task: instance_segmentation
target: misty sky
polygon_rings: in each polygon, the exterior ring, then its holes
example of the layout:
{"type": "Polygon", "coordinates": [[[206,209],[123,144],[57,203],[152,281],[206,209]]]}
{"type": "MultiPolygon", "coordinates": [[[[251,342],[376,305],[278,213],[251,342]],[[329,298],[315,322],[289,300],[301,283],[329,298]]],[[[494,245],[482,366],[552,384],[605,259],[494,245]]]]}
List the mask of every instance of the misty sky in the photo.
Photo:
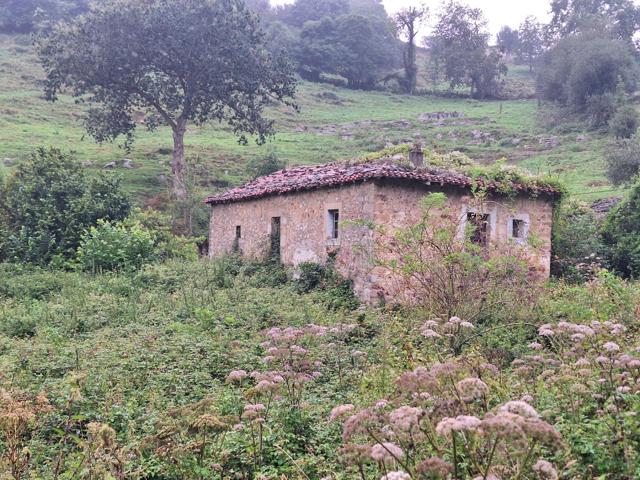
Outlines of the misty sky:
{"type": "MultiPolygon", "coordinates": [[[[463,3],[482,9],[489,23],[489,29],[494,34],[498,32],[501,26],[506,25],[517,27],[527,15],[533,15],[546,22],[549,18],[550,0],[467,0],[463,3]]],[[[402,7],[422,3],[415,0],[383,0],[386,9],[390,14],[402,7]]],[[[271,0],[271,4],[277,4],[292,3],[293,0],[271,0]]],[[[427,1],[427,5],[435,7],[441,2],[427,1]]]]}

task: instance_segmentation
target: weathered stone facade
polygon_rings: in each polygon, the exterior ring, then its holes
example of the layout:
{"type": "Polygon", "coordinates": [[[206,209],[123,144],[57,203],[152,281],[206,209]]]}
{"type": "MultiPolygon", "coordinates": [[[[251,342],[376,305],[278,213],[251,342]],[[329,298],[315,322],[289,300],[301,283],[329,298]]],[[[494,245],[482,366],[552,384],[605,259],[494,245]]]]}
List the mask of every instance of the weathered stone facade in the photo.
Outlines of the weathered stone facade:
{"type": "MultiPolygon", "coordinates": [[[[364,301],[375,301],[385,289],[389,277],[372,266],[368,260],[376,242],[374,231],[364,224],[384,225],[388,229],[405,227],[418,221],[420,216],[419,202],[429,192],[441,191],[447,195],[450,209],[464,219],[474,203],[469,189],[450,185],[430,184],[398,179],[379,179],[283,194],[266,195],[258,198],[212,205],[209,239],[210,243],[209,255],[216,258],[237,248],[244,256],[263,257],[270,251],[273,218],[279,218],[280,234],[280,258],[284,264],[294,266],[302,262],[326,263],[332,257],[339,272],[354,281],[355,293],[364,301]],[[333,238],[331,210],[339,212],[338,238],[333,238]]],[[[513,234],[514,220],[519,221],[518,228],[526,228],[524,239],[516,239],[529,253],[531,272],[538,277],[548,277],[550,267],[551,231],[553,204],[549,196],[532,197],[522,193],[512,197],[493,196],[486,201],[483,213],[488,214],[488,239],[491,244],[499,245],[514,241],[513,234]],[[536,249],[528,245],[526,238],[536,238],[536,249]]]]}

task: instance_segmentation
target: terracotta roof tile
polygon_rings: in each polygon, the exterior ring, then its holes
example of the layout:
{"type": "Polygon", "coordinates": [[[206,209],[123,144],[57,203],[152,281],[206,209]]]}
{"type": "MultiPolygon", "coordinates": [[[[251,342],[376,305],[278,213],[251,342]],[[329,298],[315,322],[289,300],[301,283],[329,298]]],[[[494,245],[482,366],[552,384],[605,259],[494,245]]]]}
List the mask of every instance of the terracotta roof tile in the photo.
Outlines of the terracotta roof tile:
{"type": "MultiPolygon", "coordinates": [[[[257,179],[246,184],[228,191],[207,197],[204,203],[217,204],[236,202],[260,198],[266,196],[350,184],[362,181],[381,179],[404,179],[424,183],[436,183],[470,188],[473,184],[485,186],[490,190],[498,190],[498,184],[491,182],[483,182],[457,172],[431,168],[416,169],[395,164],[380,162],[366,162],[353,164],[339,163],[292,167],[257,179]]],[[[550,187],[513,184],[514,188],[524,193],[558,195],[558,191],[550,187]]]]}

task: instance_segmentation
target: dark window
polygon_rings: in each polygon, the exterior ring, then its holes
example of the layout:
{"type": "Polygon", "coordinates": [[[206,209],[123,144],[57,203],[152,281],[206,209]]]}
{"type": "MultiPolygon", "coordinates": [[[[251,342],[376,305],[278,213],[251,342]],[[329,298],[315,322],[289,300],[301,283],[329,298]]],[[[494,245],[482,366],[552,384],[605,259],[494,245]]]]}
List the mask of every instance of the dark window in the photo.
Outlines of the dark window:
{"type": "Polygon", "coordinates": [[[473,243],[478,245],[485,246],[488,244],[489,232],[489,223],[490,217],[488,214],[484,214],[472,212],[467,212],[467,220],[472,229],[470,240],[473,243]]]}
{"type": "Polygon", "coordinates": [[[515,238],[521,239],[525,237],[525,221],[521,219],[513,219],[512,222],[512,237],[515,238]]]}
{"type": "Polygon", "coordinates": [[[329,220],[329,238],[334,239],[338,239],[339,235],[339,210],[335,209],[328,210],[329,217],[328,222],[329,220]]]}
{"type": "Polygon", "coordinates": [[[235,237],[236,239],[240,239],[241,237],[241,225],[240,227],[239,225],[235,227],[235,237]]]}
{"type": "Polygon", "coordinates": [[[272,217],[271,220],[270,250],[270,255],[272,259],[280,261],[281,255],[281,221],[280,217],[272,217]]]}

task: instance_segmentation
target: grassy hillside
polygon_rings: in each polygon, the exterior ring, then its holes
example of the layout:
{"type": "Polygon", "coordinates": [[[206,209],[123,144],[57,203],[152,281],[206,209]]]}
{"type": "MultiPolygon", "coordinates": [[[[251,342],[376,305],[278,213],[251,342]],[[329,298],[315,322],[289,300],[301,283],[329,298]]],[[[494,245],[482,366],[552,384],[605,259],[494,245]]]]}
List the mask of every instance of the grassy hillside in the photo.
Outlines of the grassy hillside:
{"type": "MultiPolygon", "coordinates": [[[[297,100],[301,108],[299,113],[280,107],[271,107],[269,114],[276,120],[277,136],[265,146],[240,146],[225,125],[190,126],[186,139],[188,157],[200,166],[192,171],[200,195],[241,182],[247,178],[245,161],[273,150],[290,164],[317,163],[352,157],[383,148],[387,143],[410,142],[419,138],[437,150],[461,150],[481,162],[492,162],[503,157],[536,173],[556,175],[567,183],[572,193],[578,193],[586,200],[611,195],[609,184],[603,176],[603,158],[606,142],[602,135],[583,132],[578,124],[551,129],[540,126],[538,105],[535,100],[481,102],[468,99],[451,99],[427,96],[413,97],[376,92],[362,92],[302,82],[297,100]],[[437,112],[457,113],[457,118],[438,119],[428,115],[437,112]]],[[[82,107],[65,97],[53,105],[44,101],[39,83],[42,74],[27,37],[0,36],[0,173],[27,156],[36,145],[54,145],[71,152],[92,171],[97,171],[109,162],[131,158],[134,169],[117,168],[126,179],[127,188],[142,201],[165,192],[172,144],[169,131],[164,129],[151,133],[140,128],[133,151],[127,153],[116,145],[98,145],[85,135],[81,123],[82,107]]],[[[512,74],[512,81],[532,81],[526,69],[516,67],[512,74]]]]}

